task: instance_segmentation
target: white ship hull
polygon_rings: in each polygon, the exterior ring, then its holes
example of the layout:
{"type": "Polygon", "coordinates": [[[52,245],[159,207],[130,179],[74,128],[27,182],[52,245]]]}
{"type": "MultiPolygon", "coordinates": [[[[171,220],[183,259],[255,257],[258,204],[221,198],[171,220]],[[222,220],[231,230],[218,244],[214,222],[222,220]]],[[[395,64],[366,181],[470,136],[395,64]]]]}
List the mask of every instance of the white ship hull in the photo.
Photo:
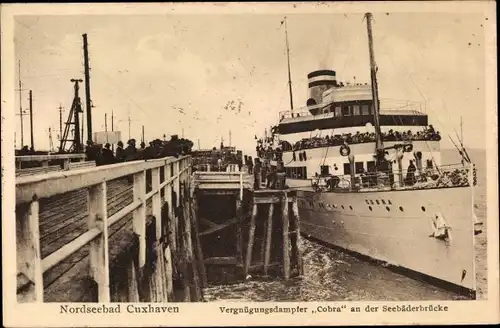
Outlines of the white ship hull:
{"type": "Polygon", "coordinates": [[[298,187],[299,208],[302,233],[332,245],[378,260],[386,262],[391,265],[404,268],[458,286],[463,290],[475,291],[474,232],[472,189],[467,187],[398,191],[360,192],[316,192],[305,186],[306,180],[287,179],[287,185],[298,187]],[[451,227],[448,240],[431,237],[434,231],[432,218],[440,212],[446,224],[451,227]]]}

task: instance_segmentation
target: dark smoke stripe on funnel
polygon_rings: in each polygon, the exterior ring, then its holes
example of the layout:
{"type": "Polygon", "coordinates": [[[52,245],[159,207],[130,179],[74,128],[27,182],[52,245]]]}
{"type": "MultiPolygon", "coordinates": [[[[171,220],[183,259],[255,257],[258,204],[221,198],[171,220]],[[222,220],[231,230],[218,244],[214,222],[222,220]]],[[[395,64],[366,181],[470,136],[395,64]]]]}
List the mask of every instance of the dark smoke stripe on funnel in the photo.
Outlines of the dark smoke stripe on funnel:
{"type": "Polygon", "coordinates": [[[336,72],[331,70],[320,70],[312,72],[307,75],[308,78],[311,78],[324,75],[331,76],[336,76],[336,72]]]}

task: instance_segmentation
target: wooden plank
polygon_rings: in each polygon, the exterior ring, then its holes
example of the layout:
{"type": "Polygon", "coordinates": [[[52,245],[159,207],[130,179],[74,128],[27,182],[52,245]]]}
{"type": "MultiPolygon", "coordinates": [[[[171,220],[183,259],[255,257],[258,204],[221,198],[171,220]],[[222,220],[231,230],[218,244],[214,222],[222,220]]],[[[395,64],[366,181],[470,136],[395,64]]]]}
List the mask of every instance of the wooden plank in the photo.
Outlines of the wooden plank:
{"type": "Polygon", "coordinates": [[[248,268],[249,268],[251,264],[253,247],[256,222],[257,212],[258,214],[258,209],[257,204],[254,204],[253,206],[251,219],[249,231],[249,235],[247,247],[246,258],[244,269],[244,274],[246,278],[248,274],[248,268]]]}
{"type": "Polygon", "coordinates": [[[18,162],[39,162],[56,160],[63,159],[85,159],[86,155],[84,154],[53,154],[51,155],[27,155],[15,156],[15,161],[18,162]]]}
{"type": "Polygon", "coordinates": [[[145,189],[145,170],[134,174],[134,184],[133,188],[134,198],[134,202],[140,202],[143,204],[133,211],[133,229],[134,233],[138,235],[139,241],[139,250],[138,265],[139,269],[143,268],[145,264],[146,260],[146,212],[145,189]]]}
{"type": "Polygon", "coordinates": [[[16,221],[17,253],[17,271],[22,274],[32,282],[28,288],[24,289],[22,294],[18,296],[18,301],[43,303],[43,275],[40,248],[39,223],[39,202],[35,197],[29,205],[21,206],[17,209],[21,212],[21,219],[16,221]]]}
{"type": "Polygon", "coordinates": [[[270,261],[272,240],[272,229],[273,221],[274,205],[272,202],[269,206],[269,210],[268,217],[266,223],[265,229],[267,229],[265,242],[265,248],[264,267],[264,274],[267,275],[270,261]]]}
{"type": "Polygon", "coordinates": [[[234,265],[239,263],[237,257],[212,257],[204,259],[204,263],[207,265],[234,265]]]}
{"type": "Polygon", "coordinates": [[[89,188],[88,223],[88,230],[98,228],[102,233],[96,238],[90,242],[89,259],[90,257],[90,275],[96,282],[98,286],[98,302],[110,302],[109,262],[108,237],[108,221],[107,208],[106,185],[105,181],[100,184],[89,188]]]}
{"type": "MultiPolygon", "coordinates": [[[[259,195],[254,197],[254,203],[259,204],[280,203],[283,200],[282,197],[278,196],[267,196],[259,195]]],[[[288,198],[287,201],[291,203],[292,201],[292,199],[288,198]]]]}
{"type": "Polygon", "coordinates": [[[283,246],[282,244],[283,254],[283,267],[284,277],[287,281],[290,277],[290,247],[289,224],[288,201],[287,193],[285,192],[283,196],[282,209],[282,226],[283,224],[282,233],[282,237],[283,246]]]}

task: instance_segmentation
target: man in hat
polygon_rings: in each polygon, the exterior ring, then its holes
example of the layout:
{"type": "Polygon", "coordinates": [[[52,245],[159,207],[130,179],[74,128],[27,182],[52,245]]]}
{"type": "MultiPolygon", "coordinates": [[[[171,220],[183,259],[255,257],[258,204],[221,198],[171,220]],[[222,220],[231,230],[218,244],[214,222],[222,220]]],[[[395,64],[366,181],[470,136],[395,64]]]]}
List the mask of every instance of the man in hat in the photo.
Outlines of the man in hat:
{"type": "Polygon", "coordinates": [[[123,143],[124,142],[120,141],[117,143],[116,156],[116,162],[123,162],[125,159],[125,155],[123,147],[123,143]]]}
{"type": "Polygon", "coordinates": [[[104,165],[108,165],[113,164],[115,159],[114,158],[113,152],[110,149],[110,144],[108,143],[106,143],[104,148],[102,150],[102,157],[103,161],[102,161],[104,165]]]}

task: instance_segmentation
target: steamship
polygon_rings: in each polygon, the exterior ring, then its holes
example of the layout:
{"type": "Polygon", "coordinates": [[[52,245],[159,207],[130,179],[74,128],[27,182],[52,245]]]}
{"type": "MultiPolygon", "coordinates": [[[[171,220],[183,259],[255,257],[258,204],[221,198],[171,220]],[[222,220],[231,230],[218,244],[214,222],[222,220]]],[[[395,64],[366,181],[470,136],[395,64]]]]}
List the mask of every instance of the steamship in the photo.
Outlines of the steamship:
{"type": "Polygon", "coordinates": [[[475,271],[474,236],[481,232],[474,211],[474,188],[476,177],[475,169],[464,147],[456,147],[462,156],[462,162],[455,165],[441,165],[440,134],[434,130],[422,105],[415,103],[384,107],[384,102],[378,98],[377,74],[371,26],[372,14],[366,14],[371,74],[371,83],[344,83],[337,81],[336,72],[328,69],[314,71],[308,74],[308,99],[305,108],[279,113],[279,123],[274,127],[272,135],[258,141],[257,151],[261,161],[272,164],[277,160],[282,160],[285,167],[287,187],[297,190],[302,234],[337,248],[372,259],[430,282],[452,288],[475,298],[475,271]]]}

